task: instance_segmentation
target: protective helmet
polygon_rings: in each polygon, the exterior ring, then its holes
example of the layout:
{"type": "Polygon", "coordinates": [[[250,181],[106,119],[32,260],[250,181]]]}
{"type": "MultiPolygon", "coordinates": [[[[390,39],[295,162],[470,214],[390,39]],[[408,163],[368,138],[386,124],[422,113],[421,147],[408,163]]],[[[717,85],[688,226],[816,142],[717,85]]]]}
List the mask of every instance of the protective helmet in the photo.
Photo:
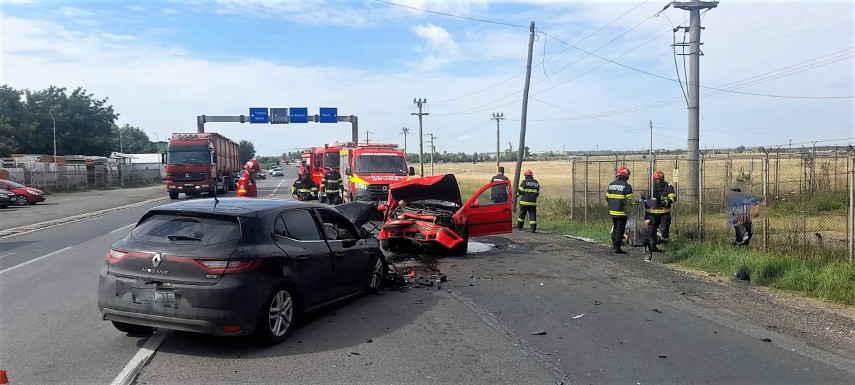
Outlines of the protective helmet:
{"type": "Polygon", "coordinates": [[[656,170],[653,175],[653,179],[662,180],[664,179],[664,172],[663,172],[660,170],[656,170]]]}
{"type": "Polygon", "coordinates": [[[616,177],[620,177],[621,176],[629,178],[627,177],[629,177],[631,173],[629,169],[625,167],[621,166],[623,167],[619,167],[616,172],[616,177]]]}
{"type": "Polygon", "coordinates": [[[527,170],[524,172],[524,176],[533,176],[533,172],[531,170],[527,170]]]}
{"type": "Polygon", "coordinates": [[[298,175],[308,175],[309,173],[307,168],[305,167],[300,167],[298,170],[298,175]]]}
{"type": "Polygon", "coordinates": [[[248,160],[244,166],[244,169],[249,172],[260,172],[260,166],[258,162],[254,160],[248,160]]]}

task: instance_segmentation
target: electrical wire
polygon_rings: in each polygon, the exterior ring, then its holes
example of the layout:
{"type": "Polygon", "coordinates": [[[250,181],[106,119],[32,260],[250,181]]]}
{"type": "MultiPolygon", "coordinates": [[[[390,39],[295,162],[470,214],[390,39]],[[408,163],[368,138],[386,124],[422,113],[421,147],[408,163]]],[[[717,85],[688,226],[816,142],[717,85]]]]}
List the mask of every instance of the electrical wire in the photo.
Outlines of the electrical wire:
{"type": "Polygon", "coordinates": [[[405,5],[383,0],[374,0],[374,1],[385,4],[409,9],[412,10],[444,16],[459,19],[491,24],[500,25],[511,27],[522,28],[528,29],[530,26],[526,26],[488,20],[469,17],[457,15],[441,12],[428,10],[411,6],[405,5]]]}

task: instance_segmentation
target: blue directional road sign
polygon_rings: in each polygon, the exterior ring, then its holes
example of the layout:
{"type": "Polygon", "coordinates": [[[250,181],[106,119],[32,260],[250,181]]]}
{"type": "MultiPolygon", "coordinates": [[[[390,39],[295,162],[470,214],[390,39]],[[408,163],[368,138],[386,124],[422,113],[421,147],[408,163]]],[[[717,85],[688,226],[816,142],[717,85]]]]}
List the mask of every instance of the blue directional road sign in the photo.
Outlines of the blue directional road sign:
{"type": "Polygon", "coordinates": [[[250,108],[249,111],[250,119],[250,123],[269,123],[269,112],[268,108],[264,107],[265,108],[250,108]]]}
{"type": "Polygon", "coordinates": [[[328,108],[320,107],[319,122],[321,123],[337,123],[337,108],[328,108]]]}
{"type": "Polygon", "coordinates": [[[308,123],[308,109],[301,107],[291,107],[289,111],[290,117],[289,116],[290,123],[308,123]]]}

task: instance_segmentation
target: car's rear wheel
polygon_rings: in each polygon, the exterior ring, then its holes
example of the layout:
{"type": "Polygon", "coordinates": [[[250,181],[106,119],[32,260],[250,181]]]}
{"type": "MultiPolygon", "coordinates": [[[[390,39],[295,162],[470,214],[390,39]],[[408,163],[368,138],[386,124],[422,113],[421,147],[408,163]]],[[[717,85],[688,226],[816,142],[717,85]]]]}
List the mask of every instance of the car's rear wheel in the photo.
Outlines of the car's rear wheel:
{"type": "Polygon", "coordinates": [[[277,344],[285,340],[294,328],[297,312],[297,306],[295,292],[289,286],[280,286],[274,289],[265,302],[260,312],[254,336],[261,343],[270,345],[277,344]]]}
{"type": "Polygon", "coordinates": [[[120,331],[128,334],[135,335],[139,335],[150,334],[154,332],[155,328],[150,326],[138,325],[115,321],[111,321],[114,327],[120,331]]]}
{"type": "Polygon", "coordinates": [[[27,200],[26,196],[22,195],[18,195],[16,198],[16,202],[19,206],[23,206],[28,204],[28,200],[27,200]]]}

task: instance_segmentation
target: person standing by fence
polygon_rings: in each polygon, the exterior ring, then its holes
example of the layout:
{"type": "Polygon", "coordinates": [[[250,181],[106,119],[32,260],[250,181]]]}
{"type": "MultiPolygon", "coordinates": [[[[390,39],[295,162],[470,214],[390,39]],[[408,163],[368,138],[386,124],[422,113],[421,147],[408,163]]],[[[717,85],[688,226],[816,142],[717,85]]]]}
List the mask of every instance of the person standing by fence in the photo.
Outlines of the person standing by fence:
{"type": "Polygon", "coordinates": [[[753,220],[759,216],[759,200],[751,194],[743,190],[741,186],[738,185],[731,188],[728,197],[728,203],[731,213],[731,224],[734,229],[735,235],[734,246],[748,246],[753,234],[752,227],[753,220]]]}
{"type": "Polygon", "coordinates": [[[653,196],[659,198],[659,211],[661,212],[659,230],[661,230],[661,241],[666,242],[670,239],[671,211],[672,205],[677,199],[674,187],[664,179],[664,173],[660,170],[655,170],[653,177],[653,196]]]}
{"type": "Polygon", "coordinates": [[[516,195],[519,196],[519,215],[516,229],[521,230],[524,224],[526,215],[528,212],[530,226],[532,233],[536,232],[537,226],[536,218],[537,214],[537,199],[539,195],[539,184],[533,177],[533,173],[531,170],[526,170],[524,174],[525,179],[519,185],[516,195]]]}
{"type": "MultiPolygon", "coordinates": [[[[504,203],[508,202],[508,188],[504,185],[492,187],[491,192],[491,201],[494,203],[504,203]]],[[[493,177],[490,182],[497,182],[501,181],[508,180],[508,177],[504,175],[505,169],[501,165],[498,169],[498,174],[493,177]]]]}
{"type": "Polygon", "coordinates": [[[616,170],[616,179],[607,187],[606,197],[610,215],[613,221],[612,237],[613,249],[614,253],[621,254],[627,254],[621,248],[626,230],[627,217],[629,206],[633,198],[633,193],[631,185],[627,182],[631,173],[629,169],[625,167],[621,167],[616,170]]]}

